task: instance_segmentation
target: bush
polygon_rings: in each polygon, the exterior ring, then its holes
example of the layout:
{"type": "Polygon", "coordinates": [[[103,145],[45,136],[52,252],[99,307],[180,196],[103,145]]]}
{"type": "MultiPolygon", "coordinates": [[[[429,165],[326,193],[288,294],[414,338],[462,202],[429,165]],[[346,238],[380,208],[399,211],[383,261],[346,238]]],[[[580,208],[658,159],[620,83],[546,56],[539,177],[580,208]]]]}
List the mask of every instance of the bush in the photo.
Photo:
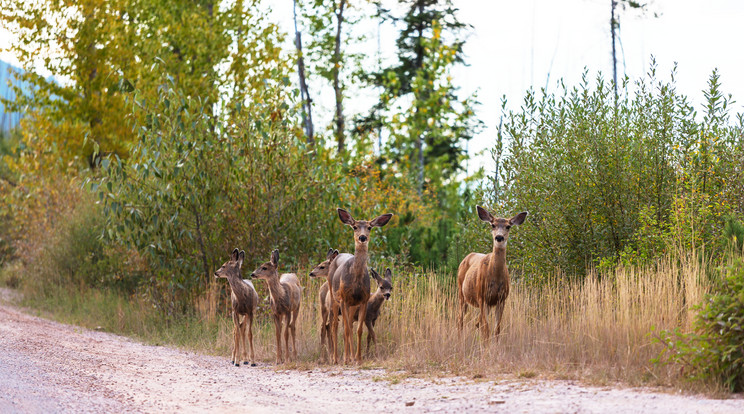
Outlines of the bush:
{"type": "Polygon", "coordinates": [[[696,307],[699,311],[695,321],[693,333],[683,334],[678,329],[671,332],[663,331],[655,338],[666,346],[660,356],[654,361],[661,364],[674,363],[682,365],[693,379],[712,379],[721,381],[727,388],[734,392],[744,391],[744,261],[738,259],[726,269],[725,276],[715,292],[707,295],[702,304],[696,307]]]}

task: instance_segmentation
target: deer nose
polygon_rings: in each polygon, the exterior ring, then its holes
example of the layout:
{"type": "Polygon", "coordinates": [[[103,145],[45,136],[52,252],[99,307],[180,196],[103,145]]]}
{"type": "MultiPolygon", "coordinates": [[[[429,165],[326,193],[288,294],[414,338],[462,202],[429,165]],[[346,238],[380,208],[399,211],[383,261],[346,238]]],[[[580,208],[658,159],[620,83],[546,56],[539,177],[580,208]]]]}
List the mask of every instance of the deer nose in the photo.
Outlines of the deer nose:
{"type": "Polygon", "coordinates": [[[250,276],[251,278],[255,278],[256,277],[255,273],[251,273],[250,276]]]}
{"type": "Polygon", "coordinates": [[[309,275],[309,277],[315,277],[315,274],[312,272],[310,272],[309,275]]]}
{"type": "Polygon", "coordinates": [[[496,235],[498,236],[495,236],[495,240],[498,242],[500,242],[504,241],[504,236],[500,235],[496,235]]]}
{"type": "Polygon", "coordinates": [[[389,294],[391,293],[387,293],[384,295],[386,299],[389,299],[391,295],[389,294]]]}
{"type": "Polygon", "coordinates": [[[363,235],[362,235],[358,237],[361,242],[366,242],[367,240],[367,236],[363,235]]]}

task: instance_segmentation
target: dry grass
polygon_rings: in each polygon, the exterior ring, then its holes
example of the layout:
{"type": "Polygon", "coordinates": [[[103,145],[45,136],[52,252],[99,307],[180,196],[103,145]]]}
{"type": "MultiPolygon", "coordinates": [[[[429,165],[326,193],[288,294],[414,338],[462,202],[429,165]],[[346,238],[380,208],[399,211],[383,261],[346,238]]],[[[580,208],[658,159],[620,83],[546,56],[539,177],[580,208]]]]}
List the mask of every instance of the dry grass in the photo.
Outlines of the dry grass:
{"type": "MultiPolygon", "coordinates": [[[[581,378],[595,383],[622,382],[629,384],[682,385],[679,369],[655,366],[649,361],[658,354],[660,345],[653,343],[649,334],[655,329],[688,328],[693,316],[692,305],[700,302],[709,284],[707,271],[694,254],[680,261],[667,259],[654,266],[639,268],[619,268],[612,274],[601,277],[594,272],[580,282],[559,274],[540,286],[513,282],[500,338],[482,341],[475,327],[478,311],[471,308],[466,317],[465,329],[460,336],[456,327],[457,301],[454,276],[431,273],[397,275],[392,300],[386,303],[377,324],[378,346],[365,364],[405,370],[414,373],[444,373],[477,377],[506,374],[529,378],[537,376],[552,378],[581,378]]],[[[302,309],[298,325],[298,362],[290,365],[307,366],[319,360],[319,310],[316,297],[320,282],[306,279],[302,309]]],[[[257,357],[269,363],[275,356],[274,328],[261,316],[256,339],[257,357]]],[[[223,321],[215,341],[227,356],[231,340],[232,325],[219,317],[223,321]]],[[[339,350],[344,351],[339,339],[339,350]]]]}
{"type": "MultiPolygon", "coordinates": [[[[653,266],[637,268],[619,268],[609,275],[592,274],[580,281],[558,273],[541,285],[513,282],[504,317],[501,337],[482,341],[475,326],[478,310],[470,308],[462,335],[457,330],[457,301],[455,274],[395,272],[393,297],[385,304],[376,328],[378,339],[377,347],[360,368],[384,367],[393,372],[404,371],[407,375],[430,374],[462,375],[472,378],[486,378],[503,374],[524,378],[575,378],[597,384],[617,382],[633,385],[672,385],[678,387],[689,387],[678,368],[656,366],[649,361],[659,353],[661,345],[653,343],[650,333],[655,329],[689,328],[693,317],[692,306],[700,302],[710,284],[709,265],[700,265],[701,260],[693,253],[680,260],[667,259],[653,266]]],[[[44,297],[26,294],[25,303],[62,321],[137,337],[151,343],[176,345],[225,357],[226,367],[232,343],[232,323],[224,281],[210,281],[207,294],[196,302],[192,316],[167,318],[138,296],[122,297],[115,293],[97,290],[60,290],[44,297]]],[[[299,359],[282,367],[289,369],[311,369],[319,365],[319,309],[317,294],[322,281],[310,279],[302,272],[303,298],[297,333],[299,359]]],[[[272,364],[275,357],[274,327],[270,320],[265,285],[257,280],[261,303],[254,328],[257,359],[272,364]]],[[[339,350],[343,350],[342,341],[339,337],[339,350]]]]}

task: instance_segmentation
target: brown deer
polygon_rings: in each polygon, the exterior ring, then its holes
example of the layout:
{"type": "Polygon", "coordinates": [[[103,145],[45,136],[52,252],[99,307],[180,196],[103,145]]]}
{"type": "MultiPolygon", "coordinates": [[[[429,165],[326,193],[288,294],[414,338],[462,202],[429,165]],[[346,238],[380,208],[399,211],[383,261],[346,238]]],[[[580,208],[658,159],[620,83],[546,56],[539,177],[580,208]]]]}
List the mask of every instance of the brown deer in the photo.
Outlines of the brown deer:
{"type": "Polygon", "coordinates": [[[258,295],[251,281],[241,279],[241,270],[245,255],[245,251],[240,251],[236,248],[231,254],[231,258],[220,267],[215,273],[215,278],[227,278],[231,289],[231,298],[233,313],[234,330],[233,333],[234,339],[231,363],[239,367],[241,360],[244,364],[248,364],[245,345],[246,324],[250,348],[250,360],[251,366],[255,366],[255,360],[252,330],[253,315],[259,300],[258,295]],[[239,321],[242,314],[243,322],[239,321]]]}
{"type": "MultiPolygon", "coordinates": [[[[328,294],[329,290],[327,281],[322,284],[319,293],[319,299],[321,311],[321,324],[320,328],[321,338],[320,348],[321,358],[325,356],[326,359],[330,361],[330,352],[331,346],[325,342],[330,341],[330,333],[329,310],[331,306],[330,296],[328,294]]],[[[316,266],[309,274],[310,278],[324,277],[328,279],[330,264],[339,254],[338,250],[333,249],[329,249],[325,260],[316,266]]]]}
{"type": "Polygon", "coordinates": [[[367,341],[367,353],[369,353],[370,343],[374,342],[376,346],[376,336],[374,331],[374,327],[380,314],[383,303],[390,298],[392,290],[392,273],[388,267],[384,274],[384,278],[380,277],[376,270],[370,269],[371,276],[378,282],[378,289],[370,298],[367,304],[366,311],[365,323],[368,332],[367,341]]]}
{"type": "Polygon", "coordinates": [[[270,291],[270,300],[276,331],[277,353],[277,363],[283,363],[283,359],[281,342],[282,318],[286,319],[286,325],[284,331],[285,352],[287,359],[290,359],[289,344],[289,336],[291,331],[293,357],[296,361],[297,356],[296,341],[296,323],[300,306],[302,288],[296,273],[286,273],[279,276],[278,269],[279,254],[278,250],[274,250],[271,255],[270,261],[261,265],[251,274],[252,278],[265,280],[270,291]]]}
{"type": "MultiPolygon", "coordinates": [[[[385,278],[381,278],[374,269],[369,269],[371,277],[378,283],[378,289],[370,298],[367,303],[366,310],[365,324],[368,333],[367,342],[367,352],[369,352],[371,342],[376,343],[376,336],[374,331],[374,327],[377,319],[380,315],[381,307],[385,300],[389,300],[392,289],[392,274],[389,268],[385,273],[385,278]]],[[[319,300],[321,307],[321,356],[325,355],[324,352],[330,353],[330,345],[326,349],[326,341],[331,342],[331,333],[330,310],[332,307],[332,300],[329,294],[328,281],[321,286],[319,293],[319,300]]],[[[328,260],[317,266],[310,275],[313,277],[322,276],[324,270],[320,269],[328,260]]],[[[352,325],[358,319],[360,307],[356,307],[352,319],[352,325]]],[[[340,310],[336,317],[340,316],[340,310]]],[[[337,249],[334,254],[338,255],[337,249]]],[[[330,360],[330,354],[327,359],[330,360]]],[[[325,273],[329,272],[325,269],[325,273]]]]}
{"type": "Polygon", "coordinates": [[[491,307],[496,307],[496,323],[495,334],[498,338],[505,303],[509,293],[509,275],[506,263],[506,248],[509,231],[513,225],[522,225],[528,213],[523,211],[510,219],[496,218],[480,206],[476,206],[479,218],[483,221],[490,223],[493,240],[493,250],[490,254],[472,253],[468,254],[461,262],[458,269],[458,295],[460,307],[459,320],[459,330],[463,329],[463,320],[468,304],[480,309],[479,321],[476,326],[481,328],[483,339],[489,337],[488,314],[491,307]]]}
{"type": "MultiPolygon", "coordinates": [[[[368,245],[371,229],[375,227],[383,227],[392,218],[392,214],[383,214],[371,221],[361,220],[357,221],[345,210],[339,208],[337,211],[341,222],[352,227],[354,232],[355,250],[354,255],[346,253],[339,254],[332,263],[329,271],[330,291],[332,303],[331,315],[336,315],[340,308],[344,325],[344,362],[349,363],[351,359],[352,321],[355,312],[354,308],[359,307],[358,319],[356,360],[361,363],[361,339],[363,331],[363,322],[366,317],[367,302],[370,296],[370,280],[367,266],[368,258],[368,245]]],[[[330,343],[333,349],[334,364],[338,362],[338,351],[334,340],[337,336],[338,326],[337,318],[331,317],[331,338],[330,343]]]]}

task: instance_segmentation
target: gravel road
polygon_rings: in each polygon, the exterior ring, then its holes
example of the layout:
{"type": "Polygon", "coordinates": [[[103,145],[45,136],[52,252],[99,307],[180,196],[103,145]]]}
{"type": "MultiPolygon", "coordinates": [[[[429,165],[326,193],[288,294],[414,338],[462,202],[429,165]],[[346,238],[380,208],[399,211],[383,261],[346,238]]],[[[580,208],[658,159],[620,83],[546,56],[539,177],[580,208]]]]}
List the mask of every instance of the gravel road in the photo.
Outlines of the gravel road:
{"type": "Polygon", "coordinates": [[[412,378],[390,381],[396,374],[380,370],[358,370],[330,367],[309,371],[283,370],[268,365],[236,368],[228,364],[227,357],[214,357],[171,348],[145,345],[123,337],[62,324],[29,315],[11,306],[0,305],[0,413],[107,412],[294,412],[298,413],[423,412],[549,412],[630,413],[634,412],[693,413],[744,413],[744,399],[715,400],[703,397],[652,392],[648,390],[589,387],[566,381],[518,380],[476,381],[460,378],[427,380],[412,378]]]}

